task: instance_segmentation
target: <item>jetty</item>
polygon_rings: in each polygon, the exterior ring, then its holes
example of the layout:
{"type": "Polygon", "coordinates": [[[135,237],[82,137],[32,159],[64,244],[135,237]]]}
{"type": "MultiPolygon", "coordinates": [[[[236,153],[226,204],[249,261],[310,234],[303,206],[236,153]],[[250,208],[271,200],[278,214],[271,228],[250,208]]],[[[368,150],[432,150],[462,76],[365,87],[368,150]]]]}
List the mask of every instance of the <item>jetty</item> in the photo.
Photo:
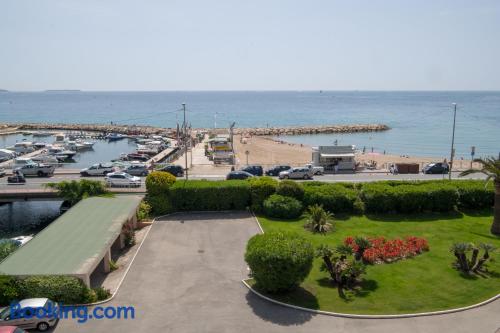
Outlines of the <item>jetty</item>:
{"type": "MultiPolygon", "coordinates": [[[[5,132],[25,131],[36,130],[55,130],[75,132],[89,132],[112,133],[118,133],[126,135],[162,135],[172,138],[176,138],[176,129],[151,126],[137,125],[97,124],[61,124],[39,123],[24,123],[20,124],[3,124],[5,132]]],[[[244,128],[235,128],[233,133],[237,135],[250,136],[270,136],[291,135],[314,134],[347,133],[376,132],[389,130],[391,128],[384,124],[356,124],[352,125],[324,125],[272,127],[244,128]]],[[[215,130],[210,128],[193,128],[194,131],[201,132],[209,132],[215,130]]],[[[227,129],[223,128],[218,128],[214,131],[225,131],[227,134],[227,129]]]]}

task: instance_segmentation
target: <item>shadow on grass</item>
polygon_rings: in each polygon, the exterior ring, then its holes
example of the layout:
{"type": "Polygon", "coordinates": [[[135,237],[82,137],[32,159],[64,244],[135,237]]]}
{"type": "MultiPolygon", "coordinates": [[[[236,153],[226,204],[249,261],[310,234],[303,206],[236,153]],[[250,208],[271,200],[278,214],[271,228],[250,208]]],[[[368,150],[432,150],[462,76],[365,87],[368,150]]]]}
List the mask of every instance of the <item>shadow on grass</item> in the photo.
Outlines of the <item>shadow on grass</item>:
{"type": "MultiPolygon", "coordinates": [[[[353,288],[349,289],[344,289],[344,295],[338,295],[346,302],[351,302],[358,298],[363,298],[367,296],[378,288],[378,284],[377,281],[373,280],[362,279],[358,285],[353,288]]],[[[317,280],[318,284],[323,287],[337,289],[336,285],[334,285],[330,279],[325,277],[317,280]]]]}
{"type": "Polygon", "coordinates": [[[488,217],[493,215],[493,207],[488,209],[472,210],[470,209],[462,210],[463,213],[469,216],[474,217],[488,217]]]}
{"type": "Polygon", "coordinates": [[[452,212],[442,213],[427,213],[405,214],[365,214],[368,218],[374,221],[391,222],[426,222],[440,220],[451,220],[465,217],[463,213],[456,211],[452,212]]]}
{"type": "MultiPolygon", "coordinates": [[[[269,302],[259,297],[250,291],[248,291],[246,295],[247,304],[251,307],[255,315],[266,321],[283,326],[294,326],[301,325],[310,320],[316,314],[309,312],[290,308],[269,302]]],[[[300,287],[296,288],[295,290],[285,294],[272,294],[266,293],[253,286],[255,290],[264,295],[275,300],[285,303],[296,305],[313,309],[318,309],[319,305],[315,296],[308,291],[300,287]]]]}

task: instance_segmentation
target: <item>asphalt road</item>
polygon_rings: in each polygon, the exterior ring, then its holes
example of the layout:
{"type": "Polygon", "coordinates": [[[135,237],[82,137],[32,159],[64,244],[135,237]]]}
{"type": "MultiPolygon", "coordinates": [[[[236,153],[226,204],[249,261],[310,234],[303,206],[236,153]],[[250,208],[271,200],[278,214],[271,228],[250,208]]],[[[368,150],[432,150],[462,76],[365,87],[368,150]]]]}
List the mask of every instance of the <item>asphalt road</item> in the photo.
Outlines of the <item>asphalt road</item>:
{"type": "Polygon", "coordinates": [[[252,216],[246,212],[180,214],[155,222],[115,298],[107,306],[135,306],[135,319],[93,320],[80,324],[70,320],[60,320],[54,332],[122,332],[214,332],[218,333],[227,332],[329,332],[420,332],[424,333],[461,332],[494,332],[500,327],[500,302],[496,301],[478,309],[446,315],[400,319],[350,319],[309,313],[276,305],[257,297],[242,285],[240,280],[247,277],[248,271],[243,256],[247,240],[260,231],[252,216]]]}
{"type": "MultiPolygon", "coordinates": [[[[383,173],[359,173],[355,174],[344,174],[315,176],[313,180],[328,182],[362,182],[386,180],[418,180],[447,179],[447,175],[429,175],[419,174],[395,175],[383,173]]],[[[41,188],[46,184],[52,182],[57,182],[65,180],[78,180],[83,178],[78,174],[56,174],[51,177],[27,177],[27,182],[23,185],[17,185],[7,184],[7,177],[0,178],[0,190],[5,190],[11,188],[18,188],[37,189],[41,188]]],[[[189,179],[197,179],[220,180],[225,179],[225,175],[190,175],[189,179]]],[[[480,174],[475,174],[460,179],[484,179],[485,177],[480,174]]],[[[99,180],[103,181],[103,177],[84,177],[84,179],[99,180]]],[[[141,189],[145,189],[144,183],[145,177],[141,177],[142,181],[141,189]]],[[[454,172],[453,177],[454,179],[458,178],[458,174],[454,172]]]]}

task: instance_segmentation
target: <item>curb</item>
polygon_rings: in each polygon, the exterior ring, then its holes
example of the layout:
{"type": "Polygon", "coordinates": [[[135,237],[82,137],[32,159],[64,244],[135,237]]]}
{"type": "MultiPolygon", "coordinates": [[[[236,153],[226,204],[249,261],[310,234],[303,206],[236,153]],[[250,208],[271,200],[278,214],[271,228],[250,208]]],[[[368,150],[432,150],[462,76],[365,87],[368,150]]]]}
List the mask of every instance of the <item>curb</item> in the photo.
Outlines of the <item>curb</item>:
{"type": "MultiPolygon", "coordinates": [[[[369,315],[357,314],[341,313],[312,309],[298,306],[282,302],[261,294],[253,288],[245,281],[250,279],[244,279],[240,281],[252,292],[259,297],[275,304],[286,307],[302,311],[318,314],[339,317],[358,319],[391,319],[406,318],[430,316],[442,315],[465,311],[477,308],[493,302],[498,299],[500,299],[500,293],[484,301],[468,306],[453,309],[416,313],[399,314],[389,315],[369,315]]],[[[265,232],[253,211],[251,212],[262,234],[265,232]]]]}
{"type": "Polygon", "coordinates": [[[479,303],[464,307],[446,310],[418,313],[387,315],[369,315],[357,314],[341,313],[319,310],[310,309],[278,301],[262,294],[257,291],[248,284],[245,279],[240,281],[253,293],[259,297],[275,304],[293,309],[312,313],[337,317],[341,317],[355,319],[394,319],[407,318],[442,315],[465,311],[477,308],[493,302],[494,301],[500,298],[500,293],[491,298],[479,303]]]}

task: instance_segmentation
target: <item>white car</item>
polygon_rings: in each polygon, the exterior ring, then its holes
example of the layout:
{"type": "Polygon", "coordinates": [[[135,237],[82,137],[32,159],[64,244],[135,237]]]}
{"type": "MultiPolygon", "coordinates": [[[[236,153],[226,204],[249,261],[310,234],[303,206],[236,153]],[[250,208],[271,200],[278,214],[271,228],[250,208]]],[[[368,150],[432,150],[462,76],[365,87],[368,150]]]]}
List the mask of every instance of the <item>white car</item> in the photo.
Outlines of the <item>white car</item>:
{"type": "Polygon", "coordinates": [[[109,173],[111,173],[115,171],[115,169],[111,163],[102,163],[100,164],[95,164],[88,168],[82,169],[80,173],[82,177],[89,176],[105,176],[109,173]]]}
{"type": "Polygon", "coordinates": [[[320,166],[314,166],[311,164],[306,164],[305,167],[311,170],[314,176],[315,175],[323,175],[324,173],[324,167],[320,166]]]}
{"type": "Polygon", "coordinates": [[[312,179],[313,175],[312,170],[306,167],[296,167],[279,173],[279,179],[312,179]]]}
{"type": "Polygon", "coordinates": [[[141,181],[140,177],[130,175],[130,174],[123,172],[114,172],[112,173],[108,173],[105,178],[105,180],[106,186],[111,187],[140,187],[141,185],[141,181]]]}

